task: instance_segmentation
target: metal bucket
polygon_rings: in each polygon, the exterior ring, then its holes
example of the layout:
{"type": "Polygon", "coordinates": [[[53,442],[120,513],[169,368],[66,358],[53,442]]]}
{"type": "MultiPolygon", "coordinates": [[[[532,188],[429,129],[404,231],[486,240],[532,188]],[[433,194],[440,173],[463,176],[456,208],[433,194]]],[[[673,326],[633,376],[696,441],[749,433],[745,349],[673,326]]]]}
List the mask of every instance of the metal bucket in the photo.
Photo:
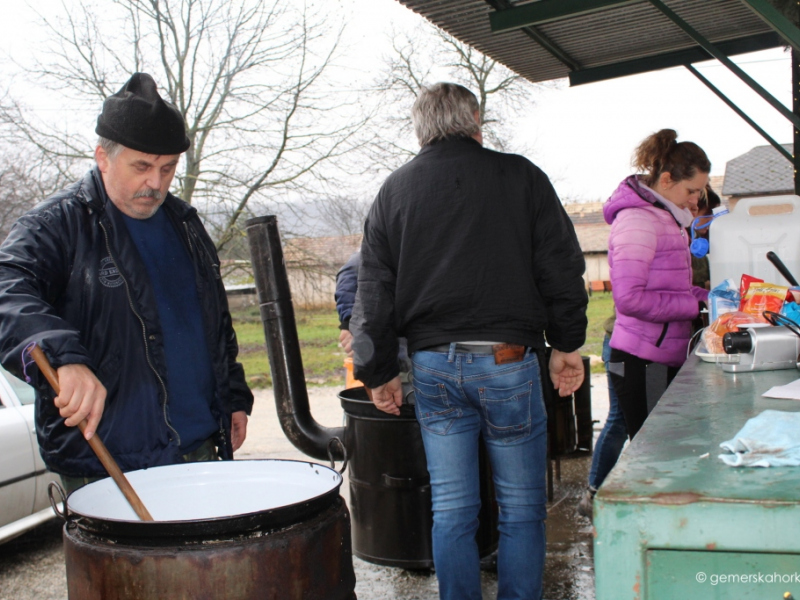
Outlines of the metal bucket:
{"type": "Polygon", "coordinates": [[[579,389],[574,392],[574,405],[576,421],[576,428],[577,450],[591,450],[593,446],[593,435],[594,437],[591,398],[591,377],[590,358],[587,356],[582,356],[582,360],[584,368],[584,379],[579,389]]]}
{"type": "Polygon", "coordinates": [[[101,480],[74,491],[65,501],[64,544],[69,598],[75,600],[123,599],[127,600],[224,598],[228,600],[275,599],[355,600],[355,577],[352,563],[349,513],[339,494],[342,474],[325,466],[299,461],[267,460],[194,463],[161,467],[128,473],[128,479],[156,520],[152,522],[139,522],[111,479],[101,480]]]}
{"type": "MultiPolygon", "coordinates": [[[[339,395],[345,414],[345,445],[349,457],[350,507],[352,515],[353,550],[356,556],[372,563],[411,569],[433,569],[432,544],[432,515],[430,482],[422,439],[413,406],[403,404],[399,418],[378,410],[369,399],[364,387],[343,390],[339,395]]],[[[481,501],[480,522],[477,539],[481,556],[485,556],[497,549],[497,506],[494,500],[490,466],[484,445],[481,441],[480,459],[481,501]]]]}

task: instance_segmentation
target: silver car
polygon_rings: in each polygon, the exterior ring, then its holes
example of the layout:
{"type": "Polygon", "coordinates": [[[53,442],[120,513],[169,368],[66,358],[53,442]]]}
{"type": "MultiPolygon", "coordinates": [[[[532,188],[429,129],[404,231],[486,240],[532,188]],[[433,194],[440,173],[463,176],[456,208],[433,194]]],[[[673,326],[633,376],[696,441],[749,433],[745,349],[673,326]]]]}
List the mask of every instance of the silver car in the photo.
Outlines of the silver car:
{"type": "Polygon", "coordinates": [[[57,481],[57,476],[47,470],[39,452],[34,423],[34,392],[31,387],[0,368],[0,544],[29,530],[55,516],[48,499],[47,487],[50,481],[57,481]]]}

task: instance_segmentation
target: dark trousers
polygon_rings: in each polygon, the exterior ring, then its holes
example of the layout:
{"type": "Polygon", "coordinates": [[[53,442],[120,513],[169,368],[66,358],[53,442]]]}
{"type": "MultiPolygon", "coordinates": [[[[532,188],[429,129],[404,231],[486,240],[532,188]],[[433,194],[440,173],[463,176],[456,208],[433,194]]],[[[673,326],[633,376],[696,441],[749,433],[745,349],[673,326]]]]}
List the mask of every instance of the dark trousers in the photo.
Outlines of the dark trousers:
{"type": "Polygon", "coordinates": [[[634,437],[641,427],[658,399],[680,369],[642,359],[626,352],[612,348],[608,368],[608,373],[617,396],[624,416],[627,432],[630,439],[634,437]]]}

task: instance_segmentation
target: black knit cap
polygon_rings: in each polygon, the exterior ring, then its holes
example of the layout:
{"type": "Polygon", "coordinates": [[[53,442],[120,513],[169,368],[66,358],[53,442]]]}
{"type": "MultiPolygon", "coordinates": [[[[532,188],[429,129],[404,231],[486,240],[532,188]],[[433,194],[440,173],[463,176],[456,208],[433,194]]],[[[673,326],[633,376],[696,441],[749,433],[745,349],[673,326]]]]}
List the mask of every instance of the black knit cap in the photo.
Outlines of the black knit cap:
{"type": "Polygon", "coordinates": [[[163,100],[159,94],[154,80],[150,75],[143,73],[134,73],[118,92],[109,97],[104,101],[102,113],[99,115],[95,132],[100,136],[132,149],[149,154],[160,155],[180,154],[189,148],[191,142],[186,135],[185,124],[182,116],[175,106],[163,100]]]}

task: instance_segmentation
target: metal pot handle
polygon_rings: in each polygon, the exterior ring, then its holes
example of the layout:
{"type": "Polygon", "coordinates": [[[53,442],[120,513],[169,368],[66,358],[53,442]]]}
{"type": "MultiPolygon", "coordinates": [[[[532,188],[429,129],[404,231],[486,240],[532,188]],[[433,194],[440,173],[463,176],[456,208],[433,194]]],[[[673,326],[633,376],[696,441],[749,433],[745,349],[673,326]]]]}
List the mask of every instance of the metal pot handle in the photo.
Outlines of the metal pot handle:
{"type": "Polygon", "coordinates": [[[330,468],[335,470],[335,459],[334,461],[332,446],[337,443],[341,449],[343,457],[343,462],[341,468],[338,472],[340,475],[344,473],[348,463],[347,449],[339,437],[332,437],[329,441],[327,447],[328,456],[330,461],[330,468]]]}
{"type": "Polygon", "coordinates": [[[58,517],[62,518],[65,522],[69,522],[69,511],[67,505],[67,500],[66,493],[60,483],[54,481],[49,483],[48,488],[48,493],[50,504],[53,510],[58,517]],[[56,492],[60,497],[60,501],[63,507],[63,511],[58,508],[58,501],[55,496],[56,492]]]}

